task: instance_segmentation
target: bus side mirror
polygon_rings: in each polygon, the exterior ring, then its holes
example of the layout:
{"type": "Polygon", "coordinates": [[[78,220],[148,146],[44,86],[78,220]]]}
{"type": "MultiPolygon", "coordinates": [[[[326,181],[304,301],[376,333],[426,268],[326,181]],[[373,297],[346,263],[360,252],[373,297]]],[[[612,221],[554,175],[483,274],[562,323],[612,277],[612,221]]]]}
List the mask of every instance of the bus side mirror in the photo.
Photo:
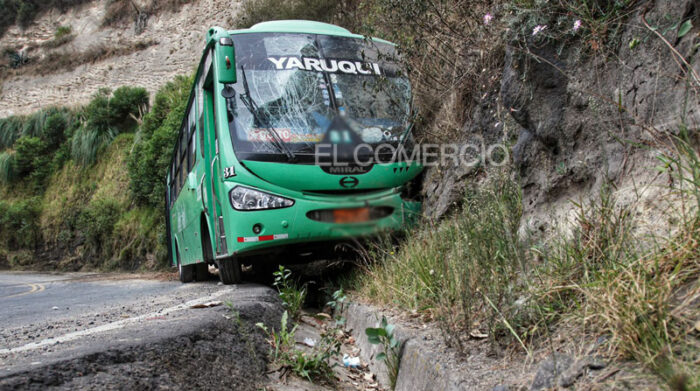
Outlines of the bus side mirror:
{"type": "Polygon", "coordinates": [[[197,184],[196,175],[194,172],[190,172],[188,175],[188,188],[191,190],[196,190],[197,188],[197,184]]]}
{"type": "Polygon", "coordinates": [[[218,58],[219,82],[226,84],[237,82],[236,81],[235,50],[233,44],[233,40],[229,37],[219,38],[219,53],[218,58]]]}

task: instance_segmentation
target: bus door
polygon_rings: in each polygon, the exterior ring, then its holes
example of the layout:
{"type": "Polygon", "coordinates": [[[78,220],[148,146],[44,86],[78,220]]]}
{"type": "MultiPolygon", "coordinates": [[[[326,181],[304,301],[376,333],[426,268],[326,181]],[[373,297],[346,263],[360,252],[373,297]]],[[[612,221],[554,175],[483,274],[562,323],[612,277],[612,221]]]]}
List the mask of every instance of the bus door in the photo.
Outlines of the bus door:
{"type": "Polygon", "coordinates": [[[203,76],[203,97],[204,111],[207,125],[204,137],[204,153],[206,157],[206,168],[205,175],[202,181],[202,193],[207,195],[205,202],[209,226],[213,228],[214,239],[214,246],[217,256],[227,253],[223,220],[222,205],[221,201],[217,195],[221,193],[222,186],[219,153],[219,139],[216,124],[216,116],[217,116],[214,92],[213,71],[212,67],[208,65],[206,73],[203,76]]]}

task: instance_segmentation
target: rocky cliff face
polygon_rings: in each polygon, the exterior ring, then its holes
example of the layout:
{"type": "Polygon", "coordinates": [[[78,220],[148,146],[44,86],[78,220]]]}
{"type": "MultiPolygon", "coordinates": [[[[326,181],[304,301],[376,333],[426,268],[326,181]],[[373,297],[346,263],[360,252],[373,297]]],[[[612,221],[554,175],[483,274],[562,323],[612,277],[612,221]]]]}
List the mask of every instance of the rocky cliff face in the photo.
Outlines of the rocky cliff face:
{"type": "MultiPolygon", "coordinates": [[[[700,12],[697,0],[660,0],[636,9],[629,18],[619,39],[605,50],[592,50],[589,42],[583,41],[570,45],[534,39],[508,42],[498,79],[474,110],[459,136],[460,142],[503,142],[512,146],[511,158],[522,184],[524,214],[521,229],[525,231],[544,232],[565,227],[574,207],[571,201],[587,202],[595,199],[603,183],[612,182],[619,202],[630,204],[649,226],[639,228],[654,231],[668,223],[662,212],[674,201],[660,185],[668,189],[669,176],[661,176],[653,169],[658,163],[657,156],[665,147],[656,130],[677,134],[683,125],[696,132],[700,124],[700,81],[693,81],[693,74],[672,51],[676,51],[689,63],[696,74],[700,74],[699,25],[681,38],[676,38],[677,21],[686,20],[700,12]],[[658,37],[652,29],[664,33],[668,44],[658,37]],[[644,15],[651,28],[646,27],[643,20],[644,15]]],[[[454,203],[459,201],[467,178],[478,177],[480,169],[462,165],[432,169],[427,173],[424,189],[427,209],[433,217],[440,217],[454,203]]]]}
{"type": "MultiPolygon", "coordinates": [[[[205,31],[211,26],[216,25],[231,27],[239,2],[235,0],[204,0],[185,2],[167,11],[144,15],[139,20],[129,17],[118,23],[104,26],[109,0],[95,0],[61,13],[55,10],[45,13],[24,31],[17,26],[9,29],[0,40],[0,48],[23,54],[28,58],[28,64],[18,69],[2,68],[0,99],[0,118],[15,114],[27,114],[40,108],[55,105],[71,105],[84,104],[100,88],[107,87],[116,88],[123,85],[143,86],[152,93],[176,75],[192,73],[198,62],[203,48],[205,31]],[[69,26],[74,39],[55,48],[51,43],[59,26],[69,26]]],[[[153,0],[138,0],[133,3],[145,10],[153,0]]]]}

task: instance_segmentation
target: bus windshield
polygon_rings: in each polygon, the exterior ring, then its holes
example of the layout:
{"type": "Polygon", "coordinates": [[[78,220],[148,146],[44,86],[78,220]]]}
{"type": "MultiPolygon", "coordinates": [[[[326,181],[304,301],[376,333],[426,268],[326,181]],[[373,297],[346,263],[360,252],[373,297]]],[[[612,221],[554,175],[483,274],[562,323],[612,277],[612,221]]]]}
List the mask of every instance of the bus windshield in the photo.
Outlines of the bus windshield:
{"type": "Polygon", "coordinates": [[[234,35],[238,81],[234,86],[235,96],[227,102],[230,134],[240,159],[266,160],[283,153],[275,142],[282,141],[285,148],[298,155],[313,155],[316,144],[324,142],[338,143],[343,142],[374,145],[386,143],[396,144],[406,131],[410,120],[411,89],[408,78],[402,73],[393,45],[362,39],[311,34],[271,33],[248,33],[234,35]]]}

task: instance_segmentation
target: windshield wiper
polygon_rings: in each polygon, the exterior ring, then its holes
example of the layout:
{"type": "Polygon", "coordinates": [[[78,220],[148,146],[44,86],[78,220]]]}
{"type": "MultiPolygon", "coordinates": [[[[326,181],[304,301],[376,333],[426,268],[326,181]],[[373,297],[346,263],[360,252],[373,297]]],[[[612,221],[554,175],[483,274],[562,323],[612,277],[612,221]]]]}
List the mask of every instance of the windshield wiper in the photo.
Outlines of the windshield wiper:
{"type": "Polygon", "coordinates": [[[276,131],[269,124],[266,119],[261,118],[258,105],[252,98],[250,92],[244,67],[241,65],[241,70],[244,90],[245,94],[241,95],[241,100],[246,108],[254,117],[256,121],[262,125],[265,130],[271,135],[273,140],[272,144],[280,151],[284,153],[289,161],[295,161],[297,156],[289,149],[276,131]]]}

